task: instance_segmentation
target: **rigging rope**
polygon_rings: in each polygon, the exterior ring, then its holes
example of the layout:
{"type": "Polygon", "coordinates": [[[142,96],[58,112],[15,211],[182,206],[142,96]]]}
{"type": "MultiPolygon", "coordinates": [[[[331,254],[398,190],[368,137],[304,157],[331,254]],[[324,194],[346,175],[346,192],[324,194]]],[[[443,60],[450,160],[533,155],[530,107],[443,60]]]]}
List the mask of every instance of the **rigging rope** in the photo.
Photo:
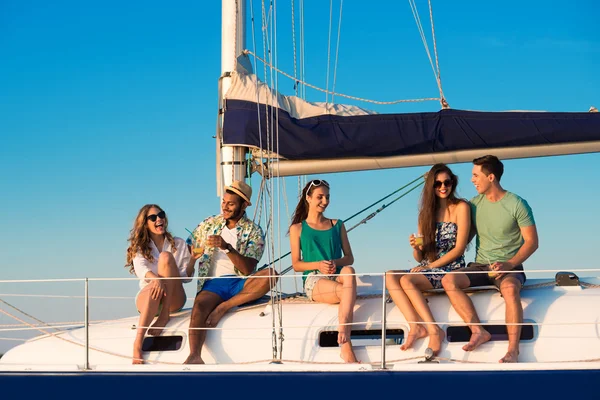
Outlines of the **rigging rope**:
{"type": "MultiPolygon", "coordinates": [[[[339,49],[341,32],[342,14],[343,0],[340,0],[340,12],[338,26],[337,44],[336,47],[336,54],[334,66],[334,75],[333,80],[332,93],[335,93],[335,87],[337,76],[337,69],[338,63],[339,49]]],[[[332,94],[332,103],[335,103],[334,98],[334,94],[332,94]]]]}
{"type": "MultiPolygon", "coordinates": [[[[370,103],[384,105],[391,105],[396,104],[413,102],[436,101],[440,101],[440,98],[436,97],[423,98],[415,99],[411,99],[388,101],[379,101],[367,99],[335,92],[329,92],[326,90],[318,87],[309,83],[304,80],[303,79],[300,83],[315,90],[323,92],[327,92],[333,96],[337,96],[355,100],[370,103]]],[[[250,50],[247,49],[242,52],[247,55],[253,55],[257,59],[266,65],[270,66],[277,72],[291,79],[294,79],[294,77],[287,73],[279,69],[273,67],[273,66],[250,50]]]]}
{"type": "Polygon", "coordinates": [[[442,108],[445,109],[449,108],[449,104],[447,102],[443,93],[441,79],[441,74],[439,64],[439,59],[437,51],[437,43],[434,26],[432,8],[431,0],[428,0],[430,17],[430,22],[432,33],[432,38],[436,65],[437,75],[437,82],[439,90],[440,96],[440,100],[442,108]]]}
{"type": "Polygon", "coordinates": [[[326,96],[325,98],[326,110],[328,110],[329,109],[328,104],[329,82],[330,68],[330,63],[331,57],[330,59],[331,37],[332,24],[333,4],[333,0],[330,0],[330,4],[329,27],[328,36],[327,57],[327,61],[326,84],[326,93],[325,91],[326,96]]]}

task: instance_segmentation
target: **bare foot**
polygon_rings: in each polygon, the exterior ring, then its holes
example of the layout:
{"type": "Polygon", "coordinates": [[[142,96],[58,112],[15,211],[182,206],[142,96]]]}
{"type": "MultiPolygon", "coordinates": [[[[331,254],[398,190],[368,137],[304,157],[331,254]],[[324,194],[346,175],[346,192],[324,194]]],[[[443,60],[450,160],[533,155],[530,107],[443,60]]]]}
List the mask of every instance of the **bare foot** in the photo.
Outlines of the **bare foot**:
{"type": "Polygon", "coordinates": [[[436,333],[434,334],[427,335],[429,336],[429,340],[428,347],[429,348],[433,351],[433,356],[436,356],[440,352],[442,343],[445,336],[445,334],[443,330],[438,327],[437,326],[436,333]]]}
{"type": "Polygon", "coordinates": [[[410,330],[405,342],[399,348],[404,351],[412,347],[415,340],[423,338],[427,336],[427,331],[423,326],[418,325],[411,326],[410,330]]]}
{"type": "Polygon", "coordinates": [[[483,330],[480,332],[472,333],[469,343],[468,343],[461,348],[465,351],[472,351],[476,349],[477,347],[490,340],[492,338],[491,337],[490,333],[485,330],[483,330]]]}
{"type": "Polygon", "coordinates": [[[184,362],[184,364],[205,364],[200,355],[194,355],[190,354],[184,362]]]}
{"type": "Polygon", "coordinates": [[[166,317],[159,316],[156,321],[152,324],[147,333],[152,336],[157,336],[161,334],[164,329],[164,328],[169,321],[170,319],[170,315],[169,317],[168,313],[166,317]]]}
{"type": "Polygon", "coordinates": [[[508,351],[505,356],[501,359],[500,358],[499,363],[517,363],[518,361],[518,356],[519,352],[517,351],[508,351]]]}
{"type": "Polygon", "coordinates": [[[350,341],[348,341],[341,345],[341,351],[340,356],[343,360],[344,362],[349,363],[359,363],[355,355],[350,341]]]}
{"type": "Polygon", "coordinates": [[[207,326],[212,327],[216,327],[223,316],[228,310],[227,308],[222,305],[224,304],[221,304],[215,308],[209,315],[206,321],[207,326]]]}

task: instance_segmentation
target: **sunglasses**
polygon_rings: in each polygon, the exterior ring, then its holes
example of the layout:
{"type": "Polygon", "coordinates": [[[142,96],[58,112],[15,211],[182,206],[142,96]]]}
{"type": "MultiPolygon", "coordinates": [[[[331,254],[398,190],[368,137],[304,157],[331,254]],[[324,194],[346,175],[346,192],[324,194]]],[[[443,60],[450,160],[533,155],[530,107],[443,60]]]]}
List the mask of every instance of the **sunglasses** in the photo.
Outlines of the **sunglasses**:
{"type": "Polygon", "coordinates": [[[312,180],[308,188],[307,193],[310,192],[310,191],[313,186],[318,187],[322,185],[326,186],[328,188],[330,187],[327,181],[323,180],[315,179],[317,180],[312,180]]]}
{"type": "Polygon", "coordinates": [[[434,188],[441,188],[442,185],[446,186],[444,187],[448,187],[452,186],[453,182],[452,180],[448,179],[447,179],[443,181],[437,181],[437,179],[434,183],[434,188]]]}
{"type": "Polygon", "coordinates": [[[149,221],[154,222],[159,218],[164,220],[166,216],[165,212],[163,211],[162,211],[157,214],[151,214],[146,216],[146,220],[151,220],[149,221]]]}

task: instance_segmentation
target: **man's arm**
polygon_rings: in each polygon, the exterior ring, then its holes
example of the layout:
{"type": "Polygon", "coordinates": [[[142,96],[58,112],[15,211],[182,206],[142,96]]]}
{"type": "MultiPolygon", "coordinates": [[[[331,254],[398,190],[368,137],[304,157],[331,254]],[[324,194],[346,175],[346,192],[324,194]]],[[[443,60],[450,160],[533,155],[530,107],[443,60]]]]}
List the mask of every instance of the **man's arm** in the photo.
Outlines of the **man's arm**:
{"type": "MultiPolygon", "coordinates": [[[[493,264],[492,269],[498,271],[508,271],[513,270],[515,266],[523,264],[538,248],[538,237],[537,230],[535,225],[529,225],[531,226],[521,227],[520,230],[524,240],[523,244],[518,251],[512,258],[505,262],[497,262],[493,264]]],[[[499,274],[495,277],[498,279],[503,275],[499,274]]]]}
{"type": "Polygon", "coordinates": [[[513,267],[524,263],[539,247],[537,230],[535,225],[530,226],[522,227],[520,229],[524,240],[523,244],[515,255],[508,261],[513,267]]]}
{"type": "Polygon", "coordinates": [[[247,276],[253,273],[259,261],[253,258],[244,256],[237,251],[233,246],[230,246],[230,250],[227,254],[229,258],[237,269],[244,275],[247,276]]]}
{"type": "Polygon", "coordinates": [[[212,235],[207,238],[206,245],[210,247],[217,247],[222,250],[225,250],[229,249],[227,255],[237,270],[239,270],[242,274],[246,276],[251,274],[254,270],[258,264],[258,260],[252,257],[248,257],[241,254],[232,246],[227,242],[219,235],[212,235]]]}

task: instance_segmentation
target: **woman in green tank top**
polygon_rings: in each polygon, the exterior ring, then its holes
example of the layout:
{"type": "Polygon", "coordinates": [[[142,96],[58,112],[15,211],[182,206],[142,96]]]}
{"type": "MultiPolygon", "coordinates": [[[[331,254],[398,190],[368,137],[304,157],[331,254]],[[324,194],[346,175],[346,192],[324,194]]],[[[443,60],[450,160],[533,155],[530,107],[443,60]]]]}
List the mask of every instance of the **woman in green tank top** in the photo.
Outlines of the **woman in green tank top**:
{"type": "Polygon", "coordinates": [[[322,215],[329,204],[330,196],[329,184],[324,180],[312,180],[304,188],[298,204],[292,217],[292,223],[289,230],[292,260],[294,271],[303,273],[304,288],[307,296],[312,301],[331,304],[339,304],[338,315],[339,322],[338,335],[338,342],[341,347],[341,358],[346,362],[358,362],[352,348],[351,339],[351,324],[353,320],[353,312],[356,299],[356,284],[355,271],[352,265],[354,261],[346,230],[342,220],[330,219],[322,215]]]}

